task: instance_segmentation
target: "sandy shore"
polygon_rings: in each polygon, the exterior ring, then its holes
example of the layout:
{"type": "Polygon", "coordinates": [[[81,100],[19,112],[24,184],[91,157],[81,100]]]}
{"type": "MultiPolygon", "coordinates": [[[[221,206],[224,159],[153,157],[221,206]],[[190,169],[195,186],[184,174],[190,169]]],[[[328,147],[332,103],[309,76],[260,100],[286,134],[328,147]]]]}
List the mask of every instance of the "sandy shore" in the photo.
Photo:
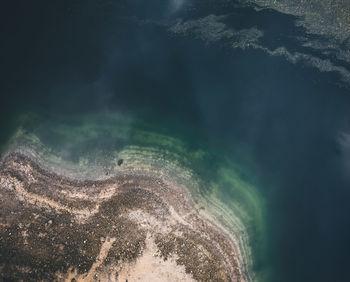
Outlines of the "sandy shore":
{"type": "Polygon", "coordinates": [[[188,193],[164,181],[161,177],[130,173],[101,180],[75,180],[43,169],[28,157],[17,153],[11,153],[1,161],[0,172],[0,279],[32,281],[36,280],[77,281],[229,281],[244,281],[233,244],[223,232],[199,215],[188,193]]]}

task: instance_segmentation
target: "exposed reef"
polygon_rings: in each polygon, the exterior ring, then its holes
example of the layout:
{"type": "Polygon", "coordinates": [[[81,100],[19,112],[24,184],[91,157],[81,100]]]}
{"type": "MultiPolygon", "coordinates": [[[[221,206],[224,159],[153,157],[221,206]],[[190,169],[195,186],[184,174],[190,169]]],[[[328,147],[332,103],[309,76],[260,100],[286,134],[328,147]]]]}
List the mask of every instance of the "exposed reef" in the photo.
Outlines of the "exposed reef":
{"type": "Polygon", "coordinates": [[[133,281],[139,278],[148,281],[245,281],[233,243],[224,231],[200,215],[188,192],[167,181],[156,173],[152,176],[140,173],[123,173],[98,180],[78,180],[61,175],[42,167],[30,158],[22,154],[13,152],[6,155],[2,160],[0,166],[0,279],[32,281],[42,280],[71,281],[108,281],[112,280],[133,281]]]}
{"type": "Polygon", "coordinates": [[[19,273],[31,272],[24,280],[35,275],[54,275],[44,280],[84,279],[115,280],[118,272],[118,279],[132,281],[142,276],[143,281],[157,281],[152,272],[167,280],[184,281],[188,280],[259,281],[261,276],[256,267],[264,252],[264,203],[257,189],[257,185],[241,165],[188,137],[179,138],[170,132],[166,135],[163,129],[115,113],[78,116],[49,120],[30,115],[23,117],[23,125],[19,127],[2,151],[0,175],[0,229],[3,235],[0,247],[3,251],[0,266],[0,273],[5,277],[19,273]],[[33,244],[37,242],[47,259],[42,262],[29,251],[22,255],[24,241],[33,244]],[[32,259],[24,259],[25,264],[17,263],[20,258],[26,256],[32,259]],[[37,273],[27,266],[31,260],[31,265],[36,265],[37,273]],[[51,241],[56,242],[56,250],[49,246],[51,241]],[[37,236],[42,233],[47,234],[42,238],[37,236]],[[127,250],[134,247],[133,254],[127,250]],[[22,271],[11,271],[17,267],[22,271]],[[114,256],[113,264],[109,259],[114,256]],[[114,251],[117,244],[119,249],[114,251]]]}

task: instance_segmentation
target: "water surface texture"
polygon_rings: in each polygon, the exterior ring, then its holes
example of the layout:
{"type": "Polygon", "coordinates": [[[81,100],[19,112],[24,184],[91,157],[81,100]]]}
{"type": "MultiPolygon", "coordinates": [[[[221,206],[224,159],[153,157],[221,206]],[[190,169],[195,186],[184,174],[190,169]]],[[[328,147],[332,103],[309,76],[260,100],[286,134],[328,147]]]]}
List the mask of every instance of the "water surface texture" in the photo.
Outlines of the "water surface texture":
{"type": "Polygon", "coordinates": [[[255,281],[347,281],[350,258],[349,186],[350,176],[350,8],[346,1],[276,1],[178,0],[72,1],[13,1],[2,8],[2,50],[0,124],[0,145],[4,154],[10,150],[23,150],[59,171],[92,179],[115,173],[115,161],[123,160],[121,167],[135,166],[169,175],[189,188],[195,199],[206,202],[207,208],[241,240],[237,243],[247,275],[255,281]]]}

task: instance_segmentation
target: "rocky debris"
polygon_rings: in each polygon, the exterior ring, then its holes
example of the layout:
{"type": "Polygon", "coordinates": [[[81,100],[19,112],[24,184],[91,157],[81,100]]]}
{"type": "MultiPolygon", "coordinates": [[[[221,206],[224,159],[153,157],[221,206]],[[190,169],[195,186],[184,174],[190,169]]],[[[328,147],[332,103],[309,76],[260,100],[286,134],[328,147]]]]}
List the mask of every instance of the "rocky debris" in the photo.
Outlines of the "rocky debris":
{"type": "Polygon", "coordinates": [[[14,153],[5,157],[0,164],[0,280],[11,280],[34,281],[42,280],[59,281],[106,281],[123,279],[129,275],[138,275],[146,268],[141,266],[148,261],[145,257],[154,257],[154,275],[173,272],[178,274],[178,281],[243,281],[232,244],[215,226],[201,218],[194,207],[188,194],[159,178],[135,174],[129,174],[98,181],[78,181],[44,170],[26,156],[14,153]]]}

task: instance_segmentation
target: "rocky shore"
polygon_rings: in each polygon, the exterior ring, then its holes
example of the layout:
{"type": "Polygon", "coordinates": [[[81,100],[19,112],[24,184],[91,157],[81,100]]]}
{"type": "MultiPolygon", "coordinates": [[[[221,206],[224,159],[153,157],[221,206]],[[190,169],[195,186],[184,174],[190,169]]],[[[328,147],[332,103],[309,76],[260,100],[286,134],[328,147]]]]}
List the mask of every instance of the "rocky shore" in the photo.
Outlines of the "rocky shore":
{"type": "Polygon", "coordinates": [[[27,156],[17,153],[10,153],[1,160],[0,169],[0,280],[47,281],[208,281],[245,281],[232,243],[225,233],[209,221],[200,216],[187,192],[166,181],[155,172],[153,176],[136,173],[128,173],[99,180],[76,180],[44,169],[27,156]]]}

